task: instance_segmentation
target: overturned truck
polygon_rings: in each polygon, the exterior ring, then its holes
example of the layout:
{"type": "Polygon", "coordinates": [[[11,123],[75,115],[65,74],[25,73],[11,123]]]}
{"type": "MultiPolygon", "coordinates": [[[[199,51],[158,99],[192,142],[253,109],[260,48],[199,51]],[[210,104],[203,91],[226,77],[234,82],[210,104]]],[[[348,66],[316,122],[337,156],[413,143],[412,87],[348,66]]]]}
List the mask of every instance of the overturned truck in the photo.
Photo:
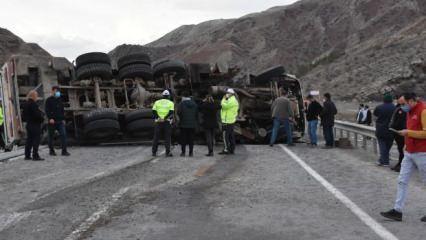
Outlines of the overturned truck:
{"type": "MultiPolygon", "coordinates": [[[[25,136],[19,109],[25,99],[25,93],[32,89],[37,89],[40,94],[40,105],[43,110],[44,99],[48,97],[50,86],[59,85],[66,108],[66,127],[69,137],[79,144],[92,144],[138,140],[152,140],[154,122],[151,109],[153,103],[161,97],[161,92],[165,89],[171,90],[174,103],[179,103],[183,92],[190,91],[195,101],[200,102],[206,94],[211,94],[219,102],[228,87],[234,88],[240,103],[240,110],[236,126],[237,139],[242,143],[265,143],[271,133],[272,124],[270,107],[272,102],[278,95],[280,86],[287,89],[291,96],[296,116],[293,137],[298,138],[303,136],[305,125],[303,114],[303,100],[300,82],[296,77],[286,73],[282,66],[271,68],[256,76],[247,73],[244,78],[235,79],[237,75],[242,76],[239,68],[230,68],[222,73],[218,67],[203,63],[188,63],[178,60],[164,60],[153,63],[148,55],[141,53],[131,54],[120,58],[113,64],[108,54],[95,52],[83,54],[77,58],[74,65],[61,58],[46,59],[44,64],[21,64],[29,60],[24,56],[14,56],[3,67],[0,81],[2,92],[2,105],[5,105],[7,123],[5,127],[6,137],[9,144],[20,142],[25,136]]],[[[179,129],[175,128],[174,135],[178,134],[179,129]]]]}

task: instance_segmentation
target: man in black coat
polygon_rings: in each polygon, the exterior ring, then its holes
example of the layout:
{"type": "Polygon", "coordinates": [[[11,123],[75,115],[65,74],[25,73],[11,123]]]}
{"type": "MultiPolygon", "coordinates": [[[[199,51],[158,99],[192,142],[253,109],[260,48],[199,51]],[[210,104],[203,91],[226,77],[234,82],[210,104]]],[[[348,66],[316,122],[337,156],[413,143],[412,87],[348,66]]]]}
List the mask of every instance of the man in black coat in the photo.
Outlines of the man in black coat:
{"type": "Polygon", "coordinates": [[[198,108],[197,104],[193,101],[188,92],[184,92],[183,95],[182,100],[178,107],[179,126],[180,130],[181,144],[181,157],[185,156],[186,150],[186,146],[189,145],[189,156],[192,157],[193,155],[193,148],[194,144],[195,130],[198,125],[198,108]]]}
{"type": "Polygon", "coordinates": [[[41,161],[45,159],[40,157],[38,152],[41,136],[41,125],[44,120],[44,115],[39,108],[36,102],[38,98],[38,93],[33,90],[29,92],[27,102],[24,106],[23,111],[23,118],[26,122],[26,126],[27,138],[25,148],[25,160],[41,161]],[[31,156],[31,149],[32,151],[32,159],[31,156]]]}
{"type": "MultiPolygon", "coordinates": [[[[390,128],[400,131],[406,129],[406,123],[407,119],[406,112],[404,112],[401,108],[401,107],[405,102],[405,100],[402,95],[398,100],[398,103],[392,117],[390,124],[390,128]]],[[[392,168],[390,168],[394,171],[399,172],[400,170],[402,161],[404,157],[404,152],[405,140],[404,136],[402,136],[396,133],[393,133],[395,141],[397,144],[399,155],[399,160],[397,164],[392,168]]]]}
{"type": "Polygon", "coordinates": [[[325,102],[324,100],[323,109],[321,115],[321,124],[323,127],[323,132],[326,143],[324,148],[333,148],[334,146],[334,134],[333,129],[335,120],[335,116],[337,113],[337,109],[335,105],[331,100],[331,96],[330,93],[325,93],[324,96],[325,102]]]}
{"type": "Polygon", "coordinates": [[[58,131],[60,137],[62,149],[62,156],[68,156],[70,155],[67,150],[67,139],[65,127],[65,121],[64,106],[61,99],[61,93],[58,86],[54,86],[52,89],[52,96],[46,99],[45,107],[46,113],[48,120],[48,143],[50,151],[50,156],[56,156],[54,149],[53,143],[53,139],[55,131],[58,131]]]}
{"type": "Polygon", "coordinates": [[[314,147],[317,146],[317,130],[319,117],[323,110],[323,108],[316,100],[313,95],[308,95],[307,99],[308,103],[306,111],[306,119],[308,123],[308,133],[310,140],[310,145],[314,147]]]}
{"type": "Polygon", "coordinates": [[[380,153],[380,158],[377,164],[379,166],[389,166],[389,153],[393,144],[394,137],[393,133],[389,129],[389,125],[394,112],[396,108],[392,102],[393,100],[392,95],[388,94],[385,94],[383,100],[384,103],[376,107],[373,114],[377,117],[376,124],[376,135],[378,142],[380,153]]]}
{"type": "Polygon", "coordinates": [[[213,149],[215,134],[216,129],[219,127],[218,122],[218,111],[220,110],[220,106],[214,102],[214,100],[212,96],[211,95],[207,95],[205,99],[203,101],[200,106],[201,118],[202,116],[201,124],[204,130],[208,149],[208,153],[209,154],[205,155],[209,157],[214,156],[213,149]]]}

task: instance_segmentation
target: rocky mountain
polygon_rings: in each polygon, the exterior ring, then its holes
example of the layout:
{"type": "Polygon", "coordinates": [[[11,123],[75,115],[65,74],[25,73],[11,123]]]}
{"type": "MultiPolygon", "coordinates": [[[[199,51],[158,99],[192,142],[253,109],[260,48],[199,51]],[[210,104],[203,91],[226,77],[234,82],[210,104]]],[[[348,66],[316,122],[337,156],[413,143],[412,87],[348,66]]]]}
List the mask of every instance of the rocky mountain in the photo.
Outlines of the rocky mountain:
{"type": "Polygon", "coordinates": [[[415,88],[423,96],[426,91],[426,6],[426,0],[302,0],[289,6],[275,7],[265,11],[247,15],[237,19],[215,20],[195,25],[182,26],[159,39],[145,46],[129,45],[119,46],[110,53],[114,59],[131,51],[142,51],[150,53],[154,59],[169,58],[179,58],[189,62],[201,62],[218,63],[223,67],[237,65],[255,74],[266,68],[279,64],[284,65],[289,72],[294,73],[301,79],[306,90],[317,89],[323,91],[329,91],[341,99],[379,99],[382,87],[389,86],[399,91],[415,88]]]}
{"type": "Polygon", "coordinates": [[[11,55],[16,54],[41,55],[39,56],[50,56],[50,54],[38,45],[34,43],[27,43],[17,36],[8,30],[0,27],[0,66],[4,65],[3,64],[11,55]]]}

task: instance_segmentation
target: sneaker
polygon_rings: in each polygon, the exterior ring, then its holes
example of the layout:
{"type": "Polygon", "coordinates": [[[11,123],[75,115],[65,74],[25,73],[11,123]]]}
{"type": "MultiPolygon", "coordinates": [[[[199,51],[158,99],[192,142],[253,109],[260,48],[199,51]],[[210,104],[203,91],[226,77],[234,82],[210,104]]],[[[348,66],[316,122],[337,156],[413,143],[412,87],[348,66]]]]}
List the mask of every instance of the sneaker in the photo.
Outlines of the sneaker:
{"type": "Polygon", "coordinates": [[[271,147],[275,146],[273,144],[269,144],[270,148],[271,147]]]}
{"type": "Polygon", "coordinates": [[[66,152],[62,152],[62,156],[70,156],[71,154],[69,152],[65,151],[66,152]]]}
{"type": "Polygon", "coordinates": [[[181,153],[180,156],[181,157],[185,157],[185,153],[181,153]]]}
{"type": "Polygon", "coordinates": [[[402,221],[402,216],[403,214],[394,209],[391,210],[387,212],[383,212],[379,213],[384,217],[395,221],[402,221]]]}
{"type": "Polygon", "coordinates": [[[50,150],[49,153],[50,156],[56,156],[57,155],[54,150],[50,150]]]}
{"type": "Polygon", "coordinates": [[[157,157],[157,153],[152,153],[152,157],[157,157]]]}
{"type": "Polygon", "coordinates": [[[25,157],[24,160],[32,160],[32,158],[30,157],[25,157]]]}
{"type": "Polygon", "coordinates": [[[212,152],[207,154],[204,156],[210,157],[214,156],[214,154],[212,152]]]}
{"type": "Polygon", "coordinates": [[[193,153],[189,153],[189,157],[193,157],[193,153]]]}
{"type": "Polygon", "coordinates": [[[166,153],[166,155],[164,156],[169,157],[173,157],[173,154],[171,153],[166,153]]]}
{"type": "Polygon", "coordinates": [[[222,152],[217,153],[220,155],[227,155],[230,153],[226,151],[222,151],[222,152]]]}
{"type": "Polygon", "coordinates": [[[41,156],[36,156],[38,157],[35,157],[31,160],[34,161],[43,161],[46,159],[39,157],[41,156]]]}
{"type": "Polygon", "coordinates": [[[421,217],[421,221],[423,222],[426,222],[426,217],[425,215],[422,219],[421,217]]]}

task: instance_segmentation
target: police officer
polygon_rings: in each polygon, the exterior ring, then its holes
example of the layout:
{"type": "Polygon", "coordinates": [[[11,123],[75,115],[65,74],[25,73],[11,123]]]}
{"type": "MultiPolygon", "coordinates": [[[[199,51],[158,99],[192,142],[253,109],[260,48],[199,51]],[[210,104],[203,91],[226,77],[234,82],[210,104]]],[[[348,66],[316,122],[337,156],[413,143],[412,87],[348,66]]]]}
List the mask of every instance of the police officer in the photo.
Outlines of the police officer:
{"type": "Polygon", "coordinates": [[[23,117],[26,122],[27,138],[25,148],[25,160],[42,161],[45,160],[40,157],[38,151],[40,142],[41,134],[41,125],[44,120],[44,115],[39,108],[36,102],[38,98],[38,93],[33,90],[28,93],[28,98],[27,102],[24,106],[23,111],[23,117]],[[31,156],[31,149],[32,151],[32,159],[31,156]]]}
{"type": "Polygon", "coordinates": [[[48,119],[48,143],[50,151],[50,156],[56,156],[53,145],[53,140],[54,132],[58,130],[60,137],[62,149],[62,156],[70,156],[67,150],[67,139],[65,127],[65,120],[64,107],[63,103],[61,99],[61,93],[58,86],[54,86],[52,89],[52,96],[46,99],[45,108],[48,119]]]}
{"type": "Polygon", "coordinates": [[[235,141],[234,126],[237,119],[239,108],[239,104],[237,98],[236,100],[235,91],[231,88],[229,88],[226,93],[221,102],[221,113],[222,133],[223,137],[224,147],[223,151],[218,154],[222,154],[220,155],[227,154],[234,154],[235,146],[235,141]]]}
{"type": "Polygon", "coordinates": [[[171,140],[172,124],[174,113],[174,103],[170,99],[170,93],[168,90],[164,90],[162,94],[163,98],[155,102],[153,108],[152,108],[155,119],[155,127],[153,143],[152,150],[152,155],[157,156],[158,145],[161,132],[163,132],[164,139],[166,151],[166,157],[172,157],[171,150],[170,152],[171,140]]]}

